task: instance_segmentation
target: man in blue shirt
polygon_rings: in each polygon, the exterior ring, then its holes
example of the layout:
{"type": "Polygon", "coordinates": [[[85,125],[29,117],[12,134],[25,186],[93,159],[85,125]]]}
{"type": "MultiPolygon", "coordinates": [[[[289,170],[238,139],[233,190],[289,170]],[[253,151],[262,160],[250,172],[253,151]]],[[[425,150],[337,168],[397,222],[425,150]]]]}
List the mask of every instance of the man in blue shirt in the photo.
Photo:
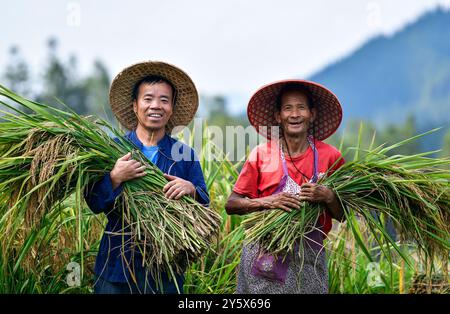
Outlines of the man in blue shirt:
{"type": "MultiPolygon", "coordinates": [[[[193,118],[198,106],[198,95],[194,84],[187,74],[178,68],[163,62],[142,62],[129,67],[118,74],[112,83],[110,91],[110,101],[112,110],[120,123],[129,130],[125,137],[137,146],[149,160],[156,164],[169,182],[162,190],[168,199],[178,199],[185,195],[190,195],[206,207],[209,203],[209,197],[201,168],[197,157],[193,149],[168,135],[172,128],[178,125],[187,125],[193,118]]],[[[95,265],[96,280],[94,287],[94,293],[177,293],[177,285],[182,293],[184,275],[177,275],[177,284],[171,281],[167,274],[162,274],[162,287],[158,287],[150,274],[150,270],[142,266],[142,255],[131,247],[129,229],[124,224],[122,214],[115,208],[114,203],[122,191],[124,182],[144,176],[145,166],[131,158],[131,152],[116,161],[113,169],[84,193],[88,205],[94,213],[105,213],[108,220],[101,242],[95,265]]]]}

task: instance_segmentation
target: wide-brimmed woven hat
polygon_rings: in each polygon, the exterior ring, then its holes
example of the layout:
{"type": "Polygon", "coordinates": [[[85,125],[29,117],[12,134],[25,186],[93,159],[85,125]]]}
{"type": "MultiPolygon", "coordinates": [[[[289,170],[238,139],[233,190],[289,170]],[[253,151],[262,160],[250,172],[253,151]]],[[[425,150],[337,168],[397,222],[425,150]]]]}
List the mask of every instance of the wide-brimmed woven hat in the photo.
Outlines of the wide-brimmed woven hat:
{"type": "Polygon", "coordinates": [[[247,110],[248,119],[257,132],[269,139],[271,138],[271,126],[279,125],[275,118],[276,104],[277,98],[283,87],[288,84],[295,83],[303,86],[310,91],[317,112],[314,124],[311,124],[308,132],[319,140],[324,140],[333,134],[339,126],[343,117],[341,104],[336,96],[329,90],[323,86],[314,82],[303,80],[283,80],[268,84],[259,89],[251,98],[248,105],[247,110]]]}
{"type": "Polygon", "coordinates": [[[134,64],[124,69],[116,76],[111,85],[109,94],[110,104],[113,112],[118,120],[126,129],[131,130],[137,126],[137,119],[132,106],[132,90],[137,81],[149,75],[158,75],[163,77],[172,83],[176,90],[176,102],[174,105],[173,112],[166,126],[166,130],[170,133],[175,126],[184,126],[190,123],[196,113],[198,106],[198,92],[191,78],[182,70],[168,63],[157,61],[147,61],[134,64]]]}

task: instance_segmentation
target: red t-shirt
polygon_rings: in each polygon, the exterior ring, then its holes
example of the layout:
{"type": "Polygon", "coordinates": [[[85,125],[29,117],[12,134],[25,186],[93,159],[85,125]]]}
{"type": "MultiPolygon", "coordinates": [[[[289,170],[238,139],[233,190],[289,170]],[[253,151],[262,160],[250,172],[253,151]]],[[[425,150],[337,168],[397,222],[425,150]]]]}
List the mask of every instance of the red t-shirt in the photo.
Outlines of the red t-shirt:
{"type": "MultiPolygon", "coordinates": [[[[233,189],[234,192],[251,198],[257,198],[272,195],[278,186],[283,175],[283,171],[278,143],[277,141],[270,141],[255,147],[250,154],[242,169],[233,189]]],[[[285,157],[289,175],[297,184],[301,185],[306,182],[302,175],[297,171],[292,163],[305,175],[310,179],[313,175],[313,170],[314,156],[312,148],[309,146],[305,153],[291,158],[285,153],[285,157]]],[[[325,174],[330,168],[330,173],[342,166],[345,162],[340,152],[334,147],[321,141],[316,140],[315,144],[318,151],[318,167],[319,177],[325,174]],[[335,164],[338,159],[340,160],[335,164]]],[[[322,230],[326,235],[331,229],[332,225],[331,216],[325,211],[319,218],[320,225],[323,226],[322,230]]]]}

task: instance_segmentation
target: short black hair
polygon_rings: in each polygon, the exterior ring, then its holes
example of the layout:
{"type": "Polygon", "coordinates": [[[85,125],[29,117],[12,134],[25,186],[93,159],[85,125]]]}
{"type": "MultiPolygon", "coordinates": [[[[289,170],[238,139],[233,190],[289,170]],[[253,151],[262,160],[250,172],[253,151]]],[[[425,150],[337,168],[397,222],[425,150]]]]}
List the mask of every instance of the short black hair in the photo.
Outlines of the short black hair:
{"type": "Polygon", "coordinates": [[[285,93],[295,91],[304,93],[307,98],[307,105],[310,110],[315,107],[314,106],[314,102],[312,94],[308,88],[304,85],[300,83],[289,83],[285,85],[284,85],[280,91],[277,97],[276,102],[276,108],[278,112],[280,112],[282,103],[281,104],[282,97],[285,93]]]}
{"type": "Polygon", "coordinates": [[[172,90],[173,100],[172,102],[174,107],[176,102],[177,92],[174,86],[169,80],[162,76],[158,75],[147,75],[136,82],[133,88],[132,93],[132,101],[136,101],[138,99],[139,93],[139,89],[142,84],[149,84],[166,83],[170,86],[172,90]]]}

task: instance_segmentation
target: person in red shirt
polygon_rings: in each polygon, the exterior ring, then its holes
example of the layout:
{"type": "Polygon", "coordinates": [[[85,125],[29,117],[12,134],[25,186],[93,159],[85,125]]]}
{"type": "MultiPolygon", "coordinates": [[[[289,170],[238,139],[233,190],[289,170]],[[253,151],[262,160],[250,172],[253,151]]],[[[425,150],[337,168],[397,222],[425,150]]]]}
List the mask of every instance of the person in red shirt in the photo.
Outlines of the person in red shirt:
{"type": "Polygon", "coordinates": [[[250,122],[260,134],[268,138],[267,142],[256,147],[250,154],[239,176],[226,205],[227,213],[242,215],[263,210],[282,210],[287,211],[298,210],[302,201],[323,204],[324,209],[316,224],[316,229],[308,234],[309,243],[304,245],[303,260],[292,258],[285,262],[263,254],[257,243],[244,243],[238,275],[237,293],[328,293],[328,274],[323,246],[323,240],[331,229],[332,219],[343,220],[343,210],[336,195],[330,188],[316,183],[320,177],[335,170],[345,163],[341,153],[334,147],[321,141],[334,134],[342,120],[342,109],[338,99],[331,91],[319,84],[303,80],[285,80],[272,83],[261,88],[250,99],[247,111],[250,122]]]}

